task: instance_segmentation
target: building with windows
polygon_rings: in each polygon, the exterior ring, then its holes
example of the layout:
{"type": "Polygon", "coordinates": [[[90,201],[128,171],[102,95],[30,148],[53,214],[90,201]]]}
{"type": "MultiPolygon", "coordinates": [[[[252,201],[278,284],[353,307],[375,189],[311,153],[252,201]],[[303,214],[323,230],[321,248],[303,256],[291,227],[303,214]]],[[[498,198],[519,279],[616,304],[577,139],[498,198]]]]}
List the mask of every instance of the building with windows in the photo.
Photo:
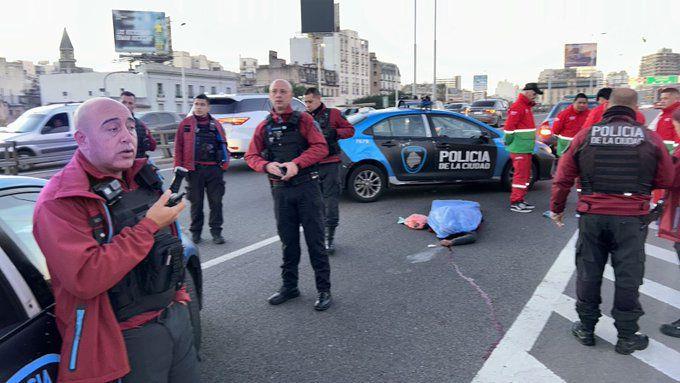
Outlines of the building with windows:
{"type": "Polygon", "coordinates": [[[680,74],[680,53],[673,53],[671,49],[663,48],[658,51],[658,52],[648,55],[642,57],[639,69],[639,73],[640,77],[660,76],[669,75],[676,75],[680,74]]]}

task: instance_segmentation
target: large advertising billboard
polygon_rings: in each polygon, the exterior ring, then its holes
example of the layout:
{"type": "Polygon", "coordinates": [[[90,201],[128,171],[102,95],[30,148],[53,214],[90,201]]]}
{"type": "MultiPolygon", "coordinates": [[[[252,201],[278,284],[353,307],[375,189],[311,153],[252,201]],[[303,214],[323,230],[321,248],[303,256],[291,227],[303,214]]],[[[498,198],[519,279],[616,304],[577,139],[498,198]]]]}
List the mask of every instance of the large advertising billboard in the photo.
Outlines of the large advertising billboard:
{"type": "Polygon", "coordinates": [[[580,44],[565,44],[565,65],[564,63],[565,68],[592,66],[596,66],[597,54],[597,43],[582,43],[580,44]]]}
{"type": "Polygon", "coordinates": [[[478,92],[482,92],[487,91],[488,83],[488,76],[486,75],[474,75],[473,78],[473,91],[478,92]]]}
{"type": "Polygon", "coordinates": [[[113,10],[113,19],[115,51],[123,53],[145,53],[166,54],[170,53],[170,41],[168,29],[164,12],[133,11],[125,10],[113,10]]]}

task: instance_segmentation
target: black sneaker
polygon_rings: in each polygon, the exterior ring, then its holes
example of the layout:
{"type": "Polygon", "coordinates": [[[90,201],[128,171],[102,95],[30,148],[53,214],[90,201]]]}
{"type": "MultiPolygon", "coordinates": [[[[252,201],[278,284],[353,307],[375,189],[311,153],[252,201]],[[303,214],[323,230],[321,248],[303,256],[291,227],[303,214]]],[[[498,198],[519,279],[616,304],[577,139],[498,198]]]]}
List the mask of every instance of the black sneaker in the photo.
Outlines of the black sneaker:
{"type": "Polygon", "coordinates": [[[525,207],[532,210],[535,209],[535,206],[525,201],[521,202],[525,205],[525,207]]]}
{"type": "Polygon", "coordinates": [[[297,288],[290,290],[286,290],[282,289],[268,298],[269,304],[274,305],[278,305],[284,303],[289,300],[300,296],[300,292],[297,288]]]}
{"type": "Polygon", "coordinates": [[[217,234],[219,235],[213,235],[213,239],[212,237],[213,243],[220,245],[225,243],[225,239],[221,235],[217,234]]]}
{"type": "Polygon", "coordinates": [[[579,321],[577,321],[572,325],[571,332],[576,338],[580,343],[586,346],[595,346],[595,338],[593,330],[586,329],[584,325],[579,321]]]}
{"type": "Polygon", "coordinates": [[[514,212],[523,213],[531,213],[533,210],[527,207],[524,202],[518,202],[520,203],[511,204],[510,206],[510,210],[514,212]]]}
{"type": "Polygon", "coordinates": [[[197,244],[201,242],[201,234],[199,233],[193,233],[191,234],[192,242],[195,244],[197,244]]]}
{"type": "Polygon", "coordinates": [[[331,305],[332,301],[332,298],[330,292],[320,292],[314,305],[314,309],[317,311],[324,311],[328,309],[331,305]]]}
{"type": "Polygon", "coordinates": [[[676,337],[680,338],[680,319],[676,321],[669,324],[664,324],[660,327],[660,331],[664,334],[669,336],[676,337]]]}
{"type": "Polygon", "coordinates": [[[647,348],[649,343],[649,337],[643,334],[635,334],[631,336],[624,338],[619,338],[619,339],[615,347],[616,352],[624,355],[628,355],[632,353],[637,350],[643,350],[647,348]]]}

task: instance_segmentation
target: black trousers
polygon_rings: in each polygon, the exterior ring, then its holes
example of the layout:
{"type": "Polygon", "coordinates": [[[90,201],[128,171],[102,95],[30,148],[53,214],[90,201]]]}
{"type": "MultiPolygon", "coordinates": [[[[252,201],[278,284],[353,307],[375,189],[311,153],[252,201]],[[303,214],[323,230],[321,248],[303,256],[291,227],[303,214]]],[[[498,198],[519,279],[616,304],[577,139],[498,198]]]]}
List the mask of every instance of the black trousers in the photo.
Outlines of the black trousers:
{"type": "Polygon", "coordinates": [[[321,191],[318,179],[313,180],[294,186],[290,186],[282,184],[272,186],[275,216],[277,223],[277,231],[282,243],[283,257],[282,269],[283,289],[292,289],[298,287],[298,267],[301,255],[300,236],[300,225],[302,225],[305,239],[308,248],[311,265],[314,270],[316,286],[319,292],[330,292],[330,265],[324,246],[323,205],[321,191]]]}
{"type": "Polygon", "coordinates": [[[190,203],[190,210],[191,218],[190,231],[196,233],[201,233],[204,223],[204,214],[203,210],[204,198],[204,193],[207,193],[208,202],[210,210],[209,223],[211,234],[221,234],[223,222],[222,202],[225,191],[225,182],[223,178],[224,172],[218,165],[196,165],[196,170],[188,173],[187,197],[190,203]]]}
{"type": "Polygon", "coordinates": [[[165,310],[159,318],[140,327],[123,331],[131,372],[120,380],[124,383],[177,383],[200,382],[197,354],[193,342],[193,334],[187,307],[178,303],[174,303],[165,310]]]}
{"type": "Polygon", "coordinates": [[[329,163],[318,165],[318,169],[324,206],[324,223],[326,227],[336,228],[339,223],[339,200],[341,191],[340,187],[339,168],[341,163],[329,163]]]}
{"type": "Polygon", "coordinates": [[[614,270],[615,282],[614,304],[611,313],[620,337],[627,337],[639,331],[638,320],[644,313],[639,301],[639,287],[643,282],[645,257],[644,246],[648,231],[641,218],[636,216],[631,217],[588,214],[582,214],[579,221],[579,236],[576,248],[577,284],[576,282],[577,297],[576,310],[583,324],[588,328],[593,328],[601,315],[599,307],[602,301],[600,292],[601,288],[603,271],[609,257],[611,256],[611,264],[614,270]]]}

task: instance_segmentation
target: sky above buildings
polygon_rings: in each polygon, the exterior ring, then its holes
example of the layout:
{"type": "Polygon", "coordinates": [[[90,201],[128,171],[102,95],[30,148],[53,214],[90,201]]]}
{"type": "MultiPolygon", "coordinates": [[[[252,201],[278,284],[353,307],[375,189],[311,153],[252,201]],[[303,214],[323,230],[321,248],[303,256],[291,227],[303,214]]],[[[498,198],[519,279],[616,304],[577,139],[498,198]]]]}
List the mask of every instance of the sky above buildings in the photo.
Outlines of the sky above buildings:
{"type": "MultiPolygon", "coordinates": [[[[605,71],[626,70],[632,76],[637,76],[641,56],[665,47],[680,51],[680,0],[484,0],[437,0],[437,79],[462,75],[464,88],[471,88],[473,74],[488,74],[490,91],[494,90],[497,82],[505,79],[517,83],[536,81],[541,69],[563,67],[564,43],[598,42],[598,69],[605,71]]],[[[58,60],[58,48],[63,28],[67,29],[74,47],[78,66],[91,67],[98,71],[125,69],[125,64],[118,62],[113,43],[112,9],[163,11],[172,19],[173,48],[196,54],[204,54],[211,60],[220,62],[226,70],[238,71],[238,56],[258,58],[260,64],[266,64],[269,50],[277,50],[281,58],[290,59],[289,38],[300,34],[300,0],[234,0],[94,1],[66,0],[54,1],[22,0],[3,3],[0,17],[0,56],[12,60],[58,60]]],[[[413,81],[414,0],[336,0],[340,5],[340,28],[356,30],[362,38],[369,40],[369,48],[381,60],[399,65],[403,85],[413,81]]],[[[417,0],[417,82],[433,82],[433,26],[434,0],[417,0]]]]}

